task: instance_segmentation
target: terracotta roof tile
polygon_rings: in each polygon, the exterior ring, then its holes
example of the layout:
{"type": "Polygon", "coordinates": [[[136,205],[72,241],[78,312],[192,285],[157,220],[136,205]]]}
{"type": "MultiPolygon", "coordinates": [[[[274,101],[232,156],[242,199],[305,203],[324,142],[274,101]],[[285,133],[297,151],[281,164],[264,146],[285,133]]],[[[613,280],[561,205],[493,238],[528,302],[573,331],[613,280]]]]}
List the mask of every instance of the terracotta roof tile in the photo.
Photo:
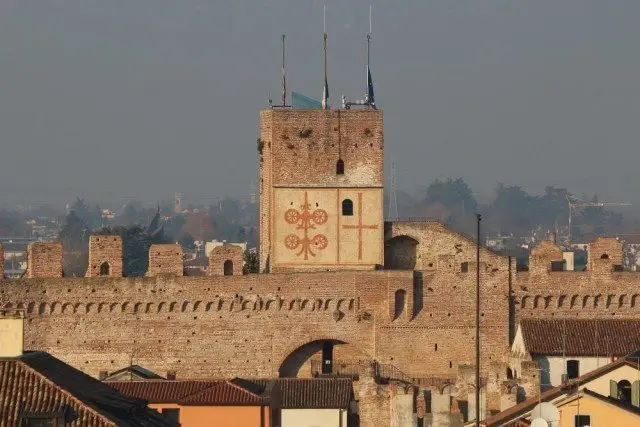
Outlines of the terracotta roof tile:
{"type": "MultiPolygon", "coordinates": [[[[348,408],[353,398],[353,390],[352,379],[348,378],[315,378],[311,379],[289,378],[281,378],[272,380],[279,387],[281,395],[281,406],[283,409],[306,408],[348,408]]],[[[235,379],[231,381],[237,383],[241,381],[247,381],[252,382],[264,388],[270,380],[255,380],[235,379]]]]}
{"type": "Polygon", "coordinates": [[[109,381],[107,384],[127,396],[145,400],[151,403],[176,403],[180,400],[188,396],[202,391],[216,385],[218,381],[177,380],[141,380],[139,381],[109,381]]]}
{"type": "Polygon", "coordinates": [[[196,393],[183,398],[178,402],[182,405],[257,405],[264,404],[265,400],[261,398],[260,394],[255,394],[245,389],[238,385],[225,381],[196,393]]]}
{"type": "Polygon", "coordinates": [[[20,357],[0,360],[0,425],[5,426],[17,425],[21,413],[42,414],[74,413],[73,419],[67,421],[66,426],[104,427],[109,426],[169,426],[173,425],[162,418],[160,414],[147,408],[146,402],[125,397],[112,388],[77,370],[48,354],[41,352],[29,352],[20,357]]]}
{"type": "Polygon", "coordinates": [[[597,320],[585,319],[524,319],[520,322],[526,349],[532,354],[553,355],[582,356],[624,356],[640,347],[640,319],[601,319],[597,320]]]}

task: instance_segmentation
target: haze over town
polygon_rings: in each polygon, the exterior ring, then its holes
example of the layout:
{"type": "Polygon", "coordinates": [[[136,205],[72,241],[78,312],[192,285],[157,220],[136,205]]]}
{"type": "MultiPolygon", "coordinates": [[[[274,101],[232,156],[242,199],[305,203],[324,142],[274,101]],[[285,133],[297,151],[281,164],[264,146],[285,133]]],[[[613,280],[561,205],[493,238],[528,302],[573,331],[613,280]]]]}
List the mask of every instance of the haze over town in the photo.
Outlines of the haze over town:
{"type": "MultiPolygon", "coordinates": [[[[78,196],[92,201],[120,205],[137,199],[149,204],[169,200],[177,190],[196,203],[209,204],[225,196],[247,200],[256,182],[256,113],[279,95],[280,33],[287,33],[287,76],[289,88],[319,99],[322,87],[322,1],[186,1],[150,0],[108,2],[68,0],[53,2],[7,1],[0,4],[0,53],[3,57],[0,84],[0,127],[2,134],[0,165],[0,202],[10,206],[20,203],[70,203],[78,196]]],[[[517,2],[474,1],[466,2],[405,0],[398,2],[373,1],[372,69],[378,104],[385,112],[385,135],[387,186],[391,162],[397,163],[397,187],[421,199],[428,184],[438,178],[463,177],[481,202],[491,201],[497,182],[523,186],[529,193],[540,194],[546,185],[566,188],[575,194],[598,194],[600,200],[638,201],[637,178],[640,53],[637,2],[584,0],[517,2]]],[[[364,89],[365,39],[369,1],[327,1],[329,84],[332,105],[339,107],[341,93],[356,99],[364,89]]]]}

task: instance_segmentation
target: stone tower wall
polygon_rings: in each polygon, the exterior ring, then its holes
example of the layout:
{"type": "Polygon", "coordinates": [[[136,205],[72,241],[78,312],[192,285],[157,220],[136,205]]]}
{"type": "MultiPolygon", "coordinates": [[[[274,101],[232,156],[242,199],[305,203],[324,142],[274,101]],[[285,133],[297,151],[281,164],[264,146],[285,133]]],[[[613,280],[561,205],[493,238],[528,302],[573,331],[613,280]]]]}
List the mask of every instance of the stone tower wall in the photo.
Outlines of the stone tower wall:
{"type": "Polygon", "coordinates": [[[155,276],[159,274],[169,274],[179,276],[183,276],[183,270],[182,247],[178,244],[152,244],[149,250],[149,262],[147,276],[155,276]]]}
{"type": "Polygon", "coordinates": [[[123,274],[123,244],[121,236],[109,235],[92,235],[89,239],[89,256],[88,267],[86,277],[93,277],[100,276],[102,263],[107,262],[109,266],[109,277],[121,277],[123,274]]]}
{"type": "Polygon", "coordinates": [[[27,248],[27,265],[26,278],[58,278],[63,276],[63,252],[61,244],[56,242],[31,242],[27,248]]]}
{"type": "MultiPolygon", "coordinates": [[[[259,148],[261,182],[260,247],[261,271],[271,271],[274,264],[275,245],[282,245],[287,233],[277,221],[282,221],[284,209],[291,204],[296,208],[303,202],[303,188],[319,190],[315,196],[321,208],[331,215],[339,208],[340,196],[335,189],[354,190],[343,197],[353,200],[356,207],[361,196],[367,212],[361,224],[376,224],[379,231],[355,236],[337,223],[331,226],[337,234],[327,241],[334,245],[326,250],[324,259],[320,261],[316,258],[292,259],[286,251],[280,251],[279,269],[290,270],[305,268],[369,268],[382,263],[382,188],[384,184],[383,169],[383,112],[376,110],[310,110],[272,109],[261,112],[259,148]],[[363,256],[361,250],[345,247],[364,235],[376,240],[373,245],[379,247],[378,252],[363,256]],[[344,164],[344,174],[337,174],[337,163],[340,159],[344,164]],[[321,189],[331,190],[336,194],[320,193],[321,189]],[[358,253],[356,259],[349,259],[348,254],[358,253]],[[343,242],[341,255],[339,240],[343,242]],[[316,260],[310,265],[305,261],[316,260]]],[[[365,247],[371,247],[373,243],[367,240],[365,247]]]]}
{"type": "Polygon", "coordinates": [[[243,275],[244,254],[241,246],[229,244],[216,247],[212,250],[209,256],[208,275],[215,276],[225,275],[225,267],[224,269],[225,262],[230,261],[232,262],[232,275],[243,275]]]}

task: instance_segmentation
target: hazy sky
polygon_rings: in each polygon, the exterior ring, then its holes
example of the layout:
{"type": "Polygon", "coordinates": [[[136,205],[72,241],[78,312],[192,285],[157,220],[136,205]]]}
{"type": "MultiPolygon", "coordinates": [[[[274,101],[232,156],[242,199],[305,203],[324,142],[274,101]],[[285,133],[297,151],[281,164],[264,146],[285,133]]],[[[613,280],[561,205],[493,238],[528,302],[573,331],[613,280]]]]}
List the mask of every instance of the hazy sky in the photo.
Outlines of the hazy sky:
{"type": "MultiPolygon", "coordinates": [[[[227,195],[246,197],[256,176],[258,111],[267,105],[268,93],[279,99],[280,34],[287,33],[288,87],[319,99],[322,87],[322,0],[0,0],[0,199],[18,198],[44,200],[82,195],[92,200],[168,200],[179,190],[195,203],[227,195]]],[[[378,102],[385,113],[385,142],[387,166],[396,161],[399,187],[414,192],[438,177],[463,176],[481,196],[490,195],[497,181],[519,184],[534,192],[548,185],[565,186],[576,192],[600,193],[610,199],[640,200],[638,188],[640,149],[640,0],[616,0],[374,0],[372,70],[378,102]]],[[[368,25],[368,0],[328,0],[329,78],[333,106],[339,106],[341,93],[358,98],[364,87],[365,37],[368,25]]]]}

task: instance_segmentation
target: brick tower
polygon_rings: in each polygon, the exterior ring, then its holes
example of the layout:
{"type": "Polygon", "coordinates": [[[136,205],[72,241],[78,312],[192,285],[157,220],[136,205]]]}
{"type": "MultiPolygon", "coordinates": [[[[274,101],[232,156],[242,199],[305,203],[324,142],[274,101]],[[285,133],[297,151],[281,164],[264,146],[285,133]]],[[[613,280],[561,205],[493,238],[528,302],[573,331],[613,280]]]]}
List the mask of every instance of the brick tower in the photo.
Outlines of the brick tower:
{"type": "Polygon", "coordinates": [[[383,117],[380,110],[334,110],[273,108],[260,113],[260,136],[258,143],[260,166],[260,267],[263,272],[306,270],[371,269],[383,264],[383,117]]]}

